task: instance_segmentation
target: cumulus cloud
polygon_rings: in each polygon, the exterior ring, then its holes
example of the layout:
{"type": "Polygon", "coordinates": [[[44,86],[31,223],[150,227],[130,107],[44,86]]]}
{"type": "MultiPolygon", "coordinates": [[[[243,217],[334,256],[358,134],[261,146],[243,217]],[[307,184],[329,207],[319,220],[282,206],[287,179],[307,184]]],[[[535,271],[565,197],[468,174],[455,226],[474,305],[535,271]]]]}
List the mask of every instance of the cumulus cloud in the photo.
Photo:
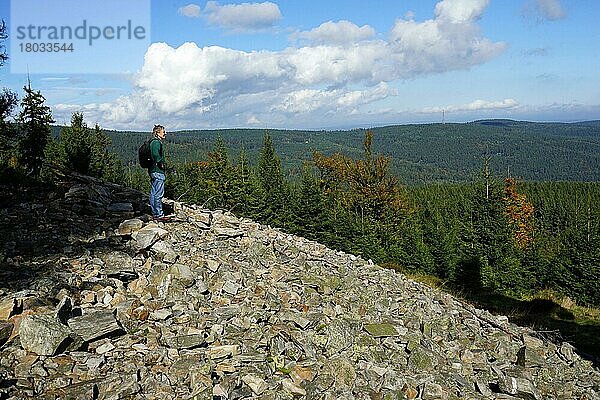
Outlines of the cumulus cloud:
{"type": "MultiPolygon", "coordinates": [[[[241,51],[217,46],[199,47],[194,43],[186,43],[176,48],[164,43],[154,43],[148,48],[142,69],[135,75],[133,92],[110,103],[94,105],[94,112],[112,125],[140,123],[162,115],[183,124],[192,121],[187,127],[198,126],[198,119],[205,126],[244,125],[260,123],[285,123],[296,114],[320,117],[334,113],[357,113],[366,106],[397,94],[390,84],[398,80],[472,67],[483,63],[499,55],[506,47],[505,43],[491,41],[482,35],[476,22],[488,4],[488,0],[442,0],[437,4],[434,18],[420,22],[399,18],[386,39],[376,38],[374,29],[367,25],[360,27],[348,21],[327,22],[312,30],[301,33],[310,43],[302,47],[291,47],[278,51],[241,51]]],[[[205,10],[213,10],[213,17],[224,26],[234,27],[233,16],[241,13],[248,17],[242,25],[237,17],[237,28],[266,26],[281,16],[274,3],[248,3],[222,7],[210,1],[205,10]],[[251,15],[271,15],[260,23],[251,15]],[[272,12],[250,12],[268,9],[272,12]]]]}
{"type": "Polygon", "coordinates": [[[345,20],[337,22],[330,21],[322,24],[318,27],[311,30],[297,33],[292,37],[297,38],[304,39],[313,44],[351,44],[372,38],[376,35],[375,29],[368,25],[364,25],[360,27],[353,23],[345,20]]]}
{"type": "Polygon", "coordinates": [[[178,9],[179,14],[184,16],[193,18],[197,18],[201,16],[201,7],[195,4],[189,4],[185,6],[178,9]]]}
{"type": "Polygon", "coordinates": [[[329,90],[304,89],[295,91],[286,95],[281,103],[273,107],[273,111],[282,111],[295,114],[303,114],[312,112],[318,110],[329,112],[333,111],[338,112],[343,111],[352,112],[355,108],[396,94],[396,90],[390,89],[386,83],[381,83],[375,87],[365,90],[346,91],[337,89],[329,90]]]}
{"type": "Polygon", "coordinates": [[[532,14],[538,17],[543,19],[552,21],[562,19],[566,17],[567,13],[559,0],[529,0],[525,5],[524,9],[526,14],[532,14]]]}
{"type": "Polygon", "coordinates": [[[277,4],[271,2],[232,4],[220,5],[215,1],[208,1],[204,11],[208,20],[211,24],[237,31],[247,31],[258,30],[272,27],[278,21],[283,17],[277,4]]]}
{"type": "Polygon", "coordinates": [[[436,4],[435,10],[436,18],[442,21],[448,21],[454,23],[467,23],[475,21],[482,15],[484,10],[488,6],[489,0],[443,0],[436,4]]]}
{"type": "Polygon", "coordinates": [[[390,43],[393,48],[392,56],[396,61],[416,74],[443,72],[450,70],[467,68],[471,66],[483,63],[495,57],[505,50],[506,44],[502,42],[495,43],[482,36],[476,21],[482,14],[489,0],[444,0],[436,4],[436,18],[420,22],[412,20],[397,20],[390,35],[390,43]]]}

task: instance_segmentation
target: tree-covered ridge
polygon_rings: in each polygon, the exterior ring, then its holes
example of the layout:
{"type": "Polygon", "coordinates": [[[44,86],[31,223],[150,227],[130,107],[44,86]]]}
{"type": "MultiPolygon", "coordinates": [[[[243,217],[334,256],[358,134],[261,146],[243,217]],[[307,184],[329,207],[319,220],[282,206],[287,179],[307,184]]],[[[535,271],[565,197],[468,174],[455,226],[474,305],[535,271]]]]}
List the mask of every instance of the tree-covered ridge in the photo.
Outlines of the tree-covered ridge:
{"type": "MultiPolygon", "coordinates": [[[[525,180],[584,181],[600,181],[600,123],[596,121],[576,123],[539,123],[504,120],[484,120],[470,123],[463,123],[399,125],[373,128],[374,138],[373,147],[375,151],[391,156],[390,171],[403,182],[410,185],[432,182],[470,182],[478,172],[483,155],[489,154],[497,171],[525,180]]],[[[309,159],[315,150],[327,155],[342,153],[355,158],[361,156],[365,129],[338,131],[269,130],[285,171],[299,178],[304,160],[309,159]]],[[[252,163],[258,162],[258,152],[264,129],[226,129],[215,130],[178,131],[168,136],[169,151],[172,160],[176,162],[194,161],[206,158],[216,137],[220,136],[229,148],[234,159],[239,156],[239,149],[245,148],[252,163]]],[[[112,149],[126,162],[135,163],[136,150],[146,133],[137,132],[107,131],[113,143],[112,149]]]]}

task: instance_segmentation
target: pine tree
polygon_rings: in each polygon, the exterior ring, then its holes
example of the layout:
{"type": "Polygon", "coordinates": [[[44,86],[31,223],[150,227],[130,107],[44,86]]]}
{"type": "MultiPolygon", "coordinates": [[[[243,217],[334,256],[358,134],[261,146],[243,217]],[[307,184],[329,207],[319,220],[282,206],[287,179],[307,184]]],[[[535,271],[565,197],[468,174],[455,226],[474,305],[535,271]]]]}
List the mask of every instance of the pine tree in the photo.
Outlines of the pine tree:
{"type": "Polygon", "coordinates": [[[30,83],[24,87],[25,95],[21,102],[22,110],[18,117],[19,127],[19,160],[28,175],[38,176],[41,169],[44,158],[44,150],[50,139],[51,135],[51,125],[54,121],[52,117],[50,108],[44,104],[45,100],[44,96],[38,91],[33,91],[30,83]]]}

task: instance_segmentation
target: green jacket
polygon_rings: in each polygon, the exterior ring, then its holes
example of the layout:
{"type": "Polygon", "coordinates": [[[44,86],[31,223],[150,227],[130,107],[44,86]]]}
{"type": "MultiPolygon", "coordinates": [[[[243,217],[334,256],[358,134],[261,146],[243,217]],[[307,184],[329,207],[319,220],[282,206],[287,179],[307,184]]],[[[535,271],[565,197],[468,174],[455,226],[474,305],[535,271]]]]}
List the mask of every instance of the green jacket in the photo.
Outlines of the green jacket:
{"type": "Polygon", "coordinates": [[[165,160],[163,152],[163,147],[161,139],[153,139],[150,144],[151,156],[153,162],[153,166],[147,170],[151,173],[156,172],[165,173],[165,160]]]}

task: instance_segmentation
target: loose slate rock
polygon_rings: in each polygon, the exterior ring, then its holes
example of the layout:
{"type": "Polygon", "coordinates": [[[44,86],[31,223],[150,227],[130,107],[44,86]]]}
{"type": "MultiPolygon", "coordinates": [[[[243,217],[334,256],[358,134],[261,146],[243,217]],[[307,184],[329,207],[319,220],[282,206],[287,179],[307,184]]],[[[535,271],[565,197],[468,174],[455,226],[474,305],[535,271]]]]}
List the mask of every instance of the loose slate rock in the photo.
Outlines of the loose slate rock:
{"type": "Polygon", "coordinates": [[[0,301],[0,320],[2,320],[6,321],[12,315],[14,308],[15,310],[16,303],[14,298],[7,298],[0,301]]]}
{"type": "Polygon", "coordinates": [[[353,343],[355,335],[354,330],[349,322],[342,320],[333,320],[330,325],[326,328],[328,337],[326,350],[328,355],[332,355],[350,347],[353,343]]]}
{"type": "Polygon", "coordinates": [[[202,346],[205,342],[204,336],[199,334],[194,334],[192,335],[184,335],[172,337],[168,337],[163,339],[163,343],[168,347],[179,349],[191,349],[202,346]]]}
{"type": "Polygon", "coordinates": [[[400,336],[397,330],[394,326],[390,324],[383,323],[381,324],[368,324],[364,326],[365,330],[374,337],[378,338],[383,337],[391,337],[400,336]]]}
{"type": "Polygon", "coordinates": [[[143,226],[143,222],[139,219],[136,218],[132,219],[126,220],[121,223],[118,228],[118,234],[123,236],[126,235],[130,235],[135,232],[139,231],[143,226]]]}
{"type": "Polygon", "coordinates": [[[222,345],[220,346],[213,346],[209,347],[206,353],[208,357],[212,360],[223,358],[230,356],[239,354],[239,345],[222,345]]]}
{"type": "Polygon", "coordinates": [[[268,387],[267,382],[263,379],[256,375],[249,374],[242,377],[242,381],[249,386],[252,391],[255,395],[260,396],[268,387]]]}
{"type": "Polygon", "coordinates": [[[6,342],[11,335],[13,330],[13,325],[12,323],[4,322],[0,322],[0,346],[6,342]]]}
{"type": "Polygon", "coordinates": [[[362,259],[221,211],[210,211],[176,202],[167,203],[178,217],[162,230],[155,224],[132,221],[121,224],[123,236],[112,234],[128,215],[108,212],[110,204],[132,202],[134,210],[147,210],[147,195],[96,182],[90,190],[83,185],[69,195],[65,209],[63,195],[43,196],[39,202],[1,210],[9,228],[0,232],[6,239],[0,250],[0,258],[13,260],[20,271],[35,271],[34,276],[21,276],[10,268],[0,272],[13,286],[29,288],[16,294],[11,287],[0,287],[0,314],[15,328],[0,324],[0,336],[10,336],[0,349],[0,398],[195,399],[287,399],[302,398],[345,399],[525,399],[534,400],[599,399],[600,373],[571,346],[542,341],[530,330],[500,320],[457,299],[362,259]],[[87,336],[88,343],[73,331],[50,358],[29,352],[17,335],[21,321],[68,296],[72,299],[72,314],[84,313],[87,323],[65,311],[63,319],[87,336]],[[32,238],[26,246],[40,250],[43,257],[30,257],[19,238],[32,238]],[[128,331],[109,334],[91,339],[122,326],[128,331]],[[103,318],[88,317],[95,312],[103,312],[103,318]],[[63,249],[65,242],[56,238],[68,238],[69,248],[63,249]],[[100,219],[80,213],[106,215],[100,219]],[[117,323],[109,315],[116,310],[117,323]]]}
{"type": "Polygon", "coordinates": [[[284,321],[288,321],[292,322],[302,329],[304,329],[309,325],[311,321],[303,317],[301,313],[293,312],[288,312],[283,314],[280,318],[284,321]]]}
{"type": "Polygon", "coordinates": [[[21,322],[19,330],[20,341],[24,349],[39,355],[50,356],[55,355],[57,351],[66,345],[70,338],[71,330],[57,320],[54,314],[32,314],[25,317],[21,322]]]}
{"type": "Polygon", "coordinates": [[[84,341],[89,342],[100,338],[122,334],[123,332],[112,312],[103,310],[91,312],[68,320],[68,326],[76,333],[82,337],[84,341]]]}
{"type": "Polygon", "coordinates": [[[132,235],[135,241],[137,249],[141,250],[149,248],[160,239],[164,237],[169,233],[165,230],[155,225],[147,225],[132,235]]]}

